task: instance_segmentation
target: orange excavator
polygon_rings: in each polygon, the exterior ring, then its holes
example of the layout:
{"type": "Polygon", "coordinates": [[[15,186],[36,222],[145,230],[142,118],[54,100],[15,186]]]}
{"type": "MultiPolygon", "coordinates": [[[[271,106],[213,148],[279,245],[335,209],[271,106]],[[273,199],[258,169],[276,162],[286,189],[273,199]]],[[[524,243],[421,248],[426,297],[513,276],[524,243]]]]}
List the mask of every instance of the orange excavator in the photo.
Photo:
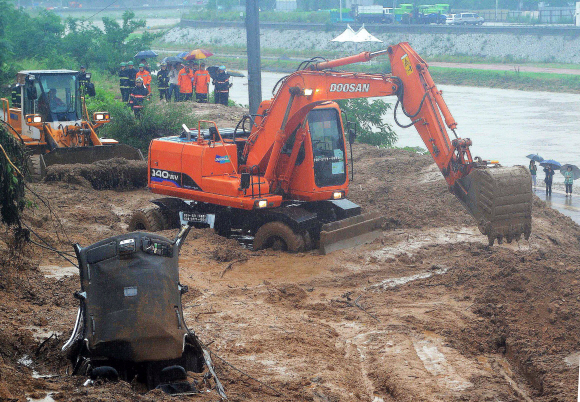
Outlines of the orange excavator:
{"type": "Polygon", "coordinates": [[[213,227],[220,235],[235,234],[252,240],[254,249],[271,247],[297,251],[313,246],[325,253],[371,240],[379,234],[383,218],[380,214],[361,214],[361,207],[348,200],[349,170],[346,139],[352,144],[356,135],[353,123],[343,121],[340,109],[334,100],[351,98],[396,96],[395,121],[398,108],[412,121],[406,125],[415,127],[443,175],[449,187],[475,219],[481,232],[488,237],[489,243],[517,240],[523,234],[527,240],[531,232],[531,176],[523,166],[503,167],[471,156],[471,139],[456,137],[457,125],[429,73],[427,63],[405,42],[377,52],[364,52],[357,55],[330,61],[311,60],[302,64],[298,70],[282,79],[273,98],[262,102],[256,116],[245,116],[235,129],[220,129],[212,122],[199,122],[196,131],[185,127],[181,135],[152,140],[149,151],[149,186],[152,192],[170,196],[152,201],[157,207],[137,211],[130,220],[130,230],[160,230],[185,222],[213,227]],[[348,64],[367,61],[382,55],[389,55],[392,74],[377,74],[345,72],[333,70],[348,64]],[[456,138],[449,139],[448,128],[456,138]]]}

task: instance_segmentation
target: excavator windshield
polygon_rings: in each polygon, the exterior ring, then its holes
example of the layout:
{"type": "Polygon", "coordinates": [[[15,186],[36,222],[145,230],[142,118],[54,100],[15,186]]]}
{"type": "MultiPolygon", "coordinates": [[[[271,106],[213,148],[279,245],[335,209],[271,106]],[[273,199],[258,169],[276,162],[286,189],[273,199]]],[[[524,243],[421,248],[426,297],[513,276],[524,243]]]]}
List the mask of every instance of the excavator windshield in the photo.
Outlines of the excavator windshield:
{"type": "Polygon", "coordinates": [[[37,74],[34,80],[28,84],[29,90],[25,91],[25,114],[34,113],[40,114],[45,122],[70,121],[76,121],[81,119],[81,112],[80,99],[78,95],[78,82],[76,74],[37,74]]]}
{"type": "Polygon", "coordinates": [[[323,187],[340,185],[344,183],[346,179],[345,150],[344,139],[338,111],[332,107],[327,109],[316,109],[309,112],[308,117],[308,123],[312,145],[314,164],[314,170],[315,182],[318,187],[323,187]]]}

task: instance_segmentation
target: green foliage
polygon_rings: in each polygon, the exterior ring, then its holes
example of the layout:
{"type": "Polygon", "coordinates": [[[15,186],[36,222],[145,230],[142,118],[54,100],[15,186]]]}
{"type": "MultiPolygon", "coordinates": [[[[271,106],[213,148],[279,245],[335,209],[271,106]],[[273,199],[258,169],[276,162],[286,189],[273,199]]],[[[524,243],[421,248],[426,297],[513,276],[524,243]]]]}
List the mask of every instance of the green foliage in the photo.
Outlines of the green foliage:
{"type": "Polygon", "coordinates": [[[409,146],[401,147],[396,147],[396,146],[392,148],[395,149],[407,151],[421,155],[426,155],[429,153],[427,149],[418,146],[414,147],[409,146]]]}
{"type": "MultiPolygon", "coordinates": [[[[260,21],[277,22],[304,23],[330,23],[330,13],[327,11],[293,11],[289,12],[263,11],[260,14],[260,21]]],[[[244,20],[244,17],[240,17],[240,13],[233,11],[215,11],[215,3],[209,2],[208,6],[214,3],[213,8],[209,8],[204,10],[194,11],[183,15],[183,19],[210,21],[208,20],[221,21],[229,21],[244,20]]]]}
{"type": "Polygon", "coordinates": [[[119,100],[114,99],[113,94],[103,91],[97,90],[97,95],[86,102],[90,114],[96,111],[108,111],[111,115],[112,121],[100,128],[99,135],[104,138],[113,138],[122,143],[141,149],[144,155],[147,154],[150,141],[155,138],[180,134],[183,123],[190,127],[197,127],[197,119],[192,113],[191,104],[186,102],[182,103],[169,103],[150,101],[142,110],[140,118],[136,118],[130,108],[119,100]]]}
{"type": "MultiPolygon", "coordinates": [[[[19,224],[20,220],[20,214],[26,205],[24,194],[24,178],[18,174],[8,161],[4,153],[0,149],[0,194],[3,194],[0,198],[0,221],[4,222],[9,225],[19,224]]],[[[24,147],[5,127],[0,125],[0,144],[10,159],[10,160],[23,175],[27,175],[27,158],[24,147]]]]}
{"type": "Polygon", "coordinates": [[[13,5],[5,0],[0,0],[0,86],[4,88],[13,82],[15,73],[26,65],[33,65],[37,68],[54,69],[78,69],[82,63],[90,68],[99,69],[113,73],[117,72],[120,61],[130,61],[138,51],[148,49],[156,36],[147,32],[135,36],[135,30],[145,27],[145,20],[136,20],[133,12],[125,11],[120,24],[113,18],[103,17],[104,30],[97,28],[92,23],[70,18],[64,21],[55,13],[44,10],[33,16],[22,10],[16,10],[13,5]]]}
{"type": "Polygon", "coordinates": [[[392,147],[397,140],[397,136],[388,123],[383,121],[383,116],[391,109],[391,105],[381,100],[375,100],[371,101],[365,98],[359,99],[350,99],[337,101],[341,109],[346,113],[348,118],[356,123],[358,136],[357,139],[360,142],[382,147],[392,147]]]}

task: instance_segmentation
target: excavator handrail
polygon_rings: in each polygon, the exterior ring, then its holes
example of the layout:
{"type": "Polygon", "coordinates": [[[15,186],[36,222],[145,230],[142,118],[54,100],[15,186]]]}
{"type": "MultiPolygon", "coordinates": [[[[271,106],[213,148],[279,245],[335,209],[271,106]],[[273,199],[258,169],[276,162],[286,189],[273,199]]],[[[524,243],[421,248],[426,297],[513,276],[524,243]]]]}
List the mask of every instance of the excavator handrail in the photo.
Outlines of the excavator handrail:
{"type": "Polygon", "coordinates": [[[8,99],[4,98],[2,98],[0,99],[2,102],[2,107],[4,115],[4,116],[3,120],[6,121],[8,120],[9,114],[9,103],[8,99]]]}

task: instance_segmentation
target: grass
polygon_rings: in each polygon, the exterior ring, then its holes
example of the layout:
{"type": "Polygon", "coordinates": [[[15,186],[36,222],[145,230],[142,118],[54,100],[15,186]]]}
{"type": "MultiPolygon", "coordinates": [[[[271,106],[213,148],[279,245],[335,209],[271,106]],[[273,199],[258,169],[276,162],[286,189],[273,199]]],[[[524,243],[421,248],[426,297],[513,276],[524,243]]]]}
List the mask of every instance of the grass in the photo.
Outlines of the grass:
{"type": "Polygon", "coordinates": [[[429,69],[435,82],[439,84],[444,84],[489,87],[508,89],[529,90],[555,92],[563,92],[580,93],[580,76],[561,74],[539,73],[508,71],[484,70],[445,68],[432,67],[429,69]]]}

